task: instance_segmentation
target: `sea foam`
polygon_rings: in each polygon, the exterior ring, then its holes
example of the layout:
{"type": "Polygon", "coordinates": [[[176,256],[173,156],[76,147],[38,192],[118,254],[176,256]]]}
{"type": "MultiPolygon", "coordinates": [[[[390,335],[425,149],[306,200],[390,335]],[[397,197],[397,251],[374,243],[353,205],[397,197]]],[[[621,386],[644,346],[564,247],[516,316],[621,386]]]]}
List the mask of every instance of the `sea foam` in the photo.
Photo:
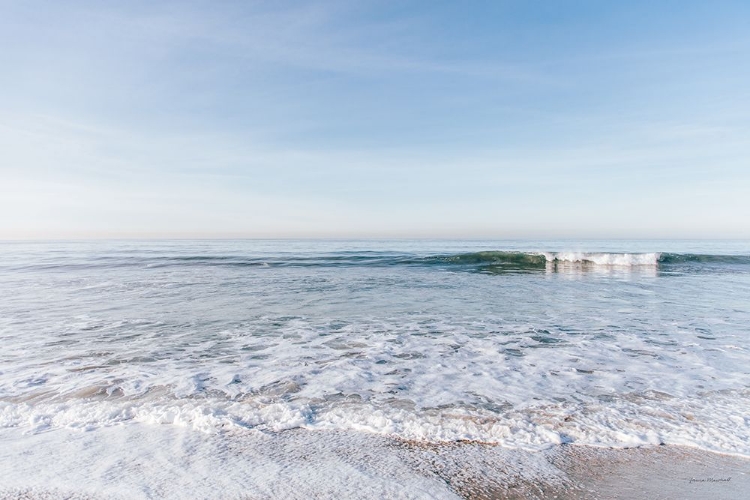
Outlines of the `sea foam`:
{"type": "Polygon", "coordinates": [[[555,253],[547,252],[542,253],[546,258],[548,262],[577,263],[590,264],[602,266],[621,266],[625,267],[638,266],[657,266],[661,257],[661,253],[644,253],[640,254],[632,253],[597,253],[575,252],[559,252],[555,253]]]}

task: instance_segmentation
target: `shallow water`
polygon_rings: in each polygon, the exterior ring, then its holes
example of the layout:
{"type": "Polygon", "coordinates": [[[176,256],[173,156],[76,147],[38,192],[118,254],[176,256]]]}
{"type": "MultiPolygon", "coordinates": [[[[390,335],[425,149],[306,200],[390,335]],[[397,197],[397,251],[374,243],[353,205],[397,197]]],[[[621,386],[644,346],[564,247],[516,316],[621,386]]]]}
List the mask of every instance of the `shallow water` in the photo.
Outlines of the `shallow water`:
{"type": "Polygon", "coordinates": [[[62,428],[84,430],[153,423],[184,426],[203,432],[272,432],[294,428],[361,432],[429,442],[473,440],[536,451],[562,443],[616,447],[666,443],[750,456],[750,242],[631,241],[549,242],[519,241],[130,241],[126,242],[1,243],[0,252],[0,426],[23,436],[62,428]]]}

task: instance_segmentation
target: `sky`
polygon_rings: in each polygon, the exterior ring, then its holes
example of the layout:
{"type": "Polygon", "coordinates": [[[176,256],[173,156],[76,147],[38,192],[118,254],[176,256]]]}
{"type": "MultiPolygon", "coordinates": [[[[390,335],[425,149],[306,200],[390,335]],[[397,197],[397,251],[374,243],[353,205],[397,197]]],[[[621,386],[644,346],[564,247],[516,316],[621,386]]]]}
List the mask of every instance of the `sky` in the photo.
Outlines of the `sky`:
{"type": "Polygon", "coordinates": [[[749,1],[405,1],[255,2],[177,1],[0,1],[0,238],[238,237],[415,238],[750,238],[750,5],[749,1]]]}

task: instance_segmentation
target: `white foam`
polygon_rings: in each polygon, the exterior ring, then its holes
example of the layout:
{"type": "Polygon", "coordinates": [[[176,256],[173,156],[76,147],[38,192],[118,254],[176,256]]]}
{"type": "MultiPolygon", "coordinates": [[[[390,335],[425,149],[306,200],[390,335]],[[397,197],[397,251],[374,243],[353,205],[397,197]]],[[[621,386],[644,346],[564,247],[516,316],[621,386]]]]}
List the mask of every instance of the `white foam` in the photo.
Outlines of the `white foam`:
{"type": "Polygon", "coordinates": [[[591,264],[601,266],[633,267],[638,266],[657,266],[661,255],[660,253],[601,253],[579,252],[542,252],[541,254],[545,256],[548,262],[576,263],[591,264]]]}
{"type": "Polygon", "coordinates": [[[315,407],[305,403],[264,403],[258,399],[241,402],[221,400],[173,400],[161,398],[149,401],[73,401],[57,404],[0,403],[0,428],[14,428],[33,434],[61,428],[87,431],[100,428],[138,423],[184,427],[209,434],[233,429],[238,432],[277,432],[297,428],[312,430],[348,430],[427,442],[477,441],[528,450],[538,450],[564,443],[612,447],[664,444],[689,445],[713,451],[750,456],[750,418],[746,417],[749,393],[733,391],[686,399],[648,391],[640,394],[634,393],[607,403],[531,403],[502,412],[457,407],[441,409],[409,410],[363,402],[337,403],[315,407]]]}
{"type": "Polygon", "coordinates": [[[410,466],[410,453],[389,447],[385,440],[361,434],[324,433],[286,434],[270,436],[259,433],[239,435],[230,431],[208,435],[181,428],[135,424],[104,429],[89,433],[47,432],[19,439],[12,432],[0,431],[0,463],[3,467],[0,498],[106,498],[129,499],[152,498],[184,499],[201,498],[272,498],[295,499],[320,498],[382,498],[405,499],[431,498],[451,500],[459,498],[444,481],[420,473],[410,466]]]}
{"type": "Polygon", "coordinates": [[[542,448],[570,440],[581,443],[614,446],[651,443],[658,440],[750,455],[748,424],[735,422],[728,416],[747,414],[748,394],[721,395],[745,384],[746,349],[715,350],[712,343],[684,333],[685,324],[674,323],[672,336],[662,330],[652,337],[631,331],[620,332],[616,339],[570,335],[552,330],[538,331],[487,316],[481,325],[446,316],[443,323],[400,320],[394,324],[377,320],[357,322],[321,336],[315,324],[298,318],[281,326],[272,341],[227,332],[221,337],[230,347],[239,343],[250,348],[234,363],[192,360],[189,350],[181,358],[143,364],[133,363],[82,371],[79,357],[46,366],[44,372],[34,374],[34,366],[20,365],[4,374],[0,388],[7,395],[0,404],[0,425],[34,433],[57,428],[90,429],[134,423],[175,425],[211,433],[226,428],[251,429],[275,432],[291,428],[346,429],[427,441],[475,440],[522,448],[542,448]],[[647,398],[654,391],[670,397],[647,398]],[[713,396],[701,396],[709,385],[713,396]]]}

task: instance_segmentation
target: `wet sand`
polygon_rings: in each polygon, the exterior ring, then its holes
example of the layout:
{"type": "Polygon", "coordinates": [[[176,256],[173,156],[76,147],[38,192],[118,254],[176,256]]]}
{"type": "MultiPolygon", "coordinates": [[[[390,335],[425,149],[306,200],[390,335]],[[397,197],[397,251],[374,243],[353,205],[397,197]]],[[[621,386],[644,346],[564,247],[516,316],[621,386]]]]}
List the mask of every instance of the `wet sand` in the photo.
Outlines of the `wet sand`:
{"type": "Polygon", "coordinates": [[[468,499],[671,499],[693,499],[732,500],[746,497],[750,491],[750,460],[743,458],[679,446],[661,446],[626,449],[611,449],[566,445],[547,451],[536,453],[502,449],[473,442],[453,445],[429,446],[410,444],[416,448],[423,447],[431,451],[423,457],[426,468],[446,482],[460,497],[468,499]]]}
{"type": "Polygon", "coordinates": [[[733,456],[708,452],[692,448],[673,446],[663,446],[616,450],[570,446],[553,455],[551,462],[561,469],[583,493],[571,498],[664,499],[692,499],[733,500],[750,497],[750,460],[733,456]]]}

